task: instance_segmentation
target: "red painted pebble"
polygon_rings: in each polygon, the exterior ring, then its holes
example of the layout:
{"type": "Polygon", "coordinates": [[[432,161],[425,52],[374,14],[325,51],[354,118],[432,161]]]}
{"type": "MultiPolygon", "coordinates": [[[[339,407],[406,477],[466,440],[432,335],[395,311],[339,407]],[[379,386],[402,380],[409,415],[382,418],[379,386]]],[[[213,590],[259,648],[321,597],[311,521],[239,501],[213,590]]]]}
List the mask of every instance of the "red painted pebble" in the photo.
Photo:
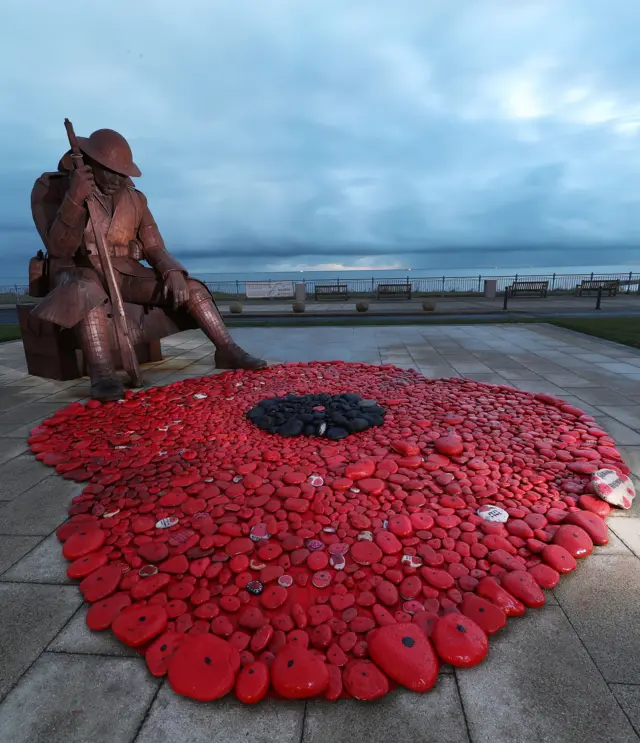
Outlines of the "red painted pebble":
{"type": "Polygon", "coordinates": [[[383,672],[372,662],[365,660],[353,660],[348,663],[343,673],[343,679],[346,690],[353,698],[362,701],[373,701],[387,694],[390,688],[389,680],[383,672]]]}
{"type": "Polygon", "coordinates": [[[477,595],[490,601],[503,610],[507,616],[521,616],[525,614],[526,608],[524,604],[499,585],[495,579],[491,577],[484,577],[479,583],[476,589],[477,595]]]}
{"type": "Polygon", "coordinates": [[[531,567],[527,570],[541,588],[552,589],[557,585],[560,579],[560,573],[559,573],[548,565],[541,563],[531,567]]]}
{"type": "Polygon", "coordinates": [[[166,611],[159,605],[135,605],[126,608],[115,618],[111,626],[114,633],[124,644],[133,647],[144,645],[161,633],[165,629],[168,619],[166,611]]]}
{"type": "Polygon", "coordinates": [[[576,559],[586,558],[593,550],[593,543],[590,537],[586,531],[580,527],[575,525],[564,524],[559,527],[553,537],[553,543],[562,547],[576,559]]]}
{"type": "Polygon", "coordinates": [[[210,634],[190,634],[183,641],[170,659],[168,673],[168,680],[171,687],[178,694],[203,702],[212,701],[225,695],[233,688],[240,665],[240,656],[238,650],[225,640],[210,634]]]}
{"type": "Polygon", "coordinates": [[[575,559],[563,546],[555,545],[546,545],[540,554],[544,562],[561,574],[566,574],[576,569],[577,563],[575,559]]]}
{"type": "Polygon", "coordinates": [[[145,562],[156,563],[160,562],[166,559],[169,553],[169,549],[165,542],[150,542],[141,545],[138,550],[138,554],[145,562]]]}
{"type": "Polygon", "coordinates": [[[90,528],[78,531],[69,537],[65,542],[62,550],[65,558],[69,560],[75,560],[91,553],[95,552],[101,548],[105,542],[107,535],[105,531],[101,529],[90,528]]]}
{"type": "Polygon", "coordinates": [[[235,692],[238,699],[245,704],[256,704],[264,698],[269,688],[270,680],[270,673],[269,668],[263,661],[257,661],[244,666],[238,675],[235,685],[235,692]]]}
{"type": "Polygon", "coordinates": [[[271,584],[263,589],[260,595],[261,604],[266,608],[272,610],[276,609],[284,604],[288,596],[287,589],[278,584],[271,584]]]}
{"type": "Polygon", "coordinates": [[[591,513],[583,511],[574,511],[567,516],[562,525],[574,525],[579,527],[585,531],[591,539],[594,544],[602,546],[608,544],[608,527],[602,518],[595,513],[591,513]]]}
{"type": "MultiPolygon", "coordinates": [[[[343,676],[353,679],[353,664],[363,662],[367,684],[375,676],[383,689],[390,685],[381,665],[371,659],[370,643],[378,630],[410,623],[426,639],[444,616],[468,617],[489,635],[504,624],[506,615],[518,615],[541,602],[542,588],[552,587],[593,544],[607,544],[605,517],[612,507],[594,494],[599,486],[612,484],[616,498],[634,496],[628,471],[610,437],[581,412],[555,398],[467,380],[426,380],[412,370],[354,364],[320,362],[276,366],[256,374],[237,371],[129,394],[119,404],[74,404],[34,429],[28,442],[40,460],[66,477],[87,483],[68,508],[71,519],[56,532],[70,563],[68,570],[91,605],[86,621],[97,630],[124,623],[124,616],[141,609],[166,612],[167,627],[145,643],[152,673],[164,674],[173,658],[160,638],[209,636],[242,654],[243,669],[258,662],[263,672],[293,639],[328,669],[328,685],[319,695],[331,700],[350,693],[343,676]],[[360,393],[387,408],[384,425],[337,441],[282,438],[261,431],[244,416],[259,401],[291,392],[360,393]]],[[[256,697],[234,674],[229,686],[249,702],[256,697]]],[[[245,678],[261,695],[259,679],[245,678]]],[[[145,617],[143,633],[155,631],[145,617]]]]}
{"type": "Polygon", "coordinates": [[[79,587],[86,601],[92,603],[100,600],[115,592],[123,576],[122,569],[115,564],[109,564],[98,569],[82,580],[79,587]]]}
{"type": "Polygon", "coordinates": [[[493,634],[504,627],[506,624],[507,616],[503,610],[486,599],[484,599],[476,594],[470,592],[465,595],[459,607],[461,612],[472,620],[488,635],[493,634]]]}
{"type": "Polygon", "coordinates": [[[367,566],[378,562],[382,559],[383,553],[379,546],[375,543],[367,541],[358,541],[350,548],[350,556],[358,564],[367,566]]]}
{"type": "Polygon", "coordinates": [[[470,618],[463,614],[453,612],[440,617],[435,627],[431,637],[438,655],[445,663],[461,667],[468,667],[480,663],[488,653],[488,639],[484,631],[470,618]]]}
{"type": "Polygon", "coordinates": [[[529,607],[542,607],[546,602],[545,596],[539,585],[531,574],[523,570],[516,570],[511,572],[507,572],[502,575],[500,579],[502,587],[513,596],[529,607]]]}
{"type": "Polygon", "coordinates": [[[439,454],[450,456],[457,456],[463,452],[463,442],[458,436],[452,435],[439,437],[434,443],[434,447],[439,454]]]}
{"type": "Polygon", "coordinates": [[[284,646],[279,650],[270,667],[272,685],[275,691],[285,698],[294,699],[310,698],[322,694],[326,689],[329,683],[329,673],[328,666],[314,654],[296,642],[284,646]]]}
{"type": "Polygon", "coordinates": [[[78,558],[67,567],[67,577],[74,579],[82,579],[107,563],[108,559],[106,554],[102,552],[94,552],[83,557],[78,558]]]}
{"type": "Polygon", "coordinates": [[[184,634],[168,631],[161,635],[149,646],[145,652],[145,660],[151,674],[157,677],[162,677],[167,674],[169,663],[173,655],[185,638],[184,634]]]}
{"type": "Polygon", "coordinates": [[[373,631],[368,638],[370,656],[386,675],[398,683],[413,691],[422,692],[429,690],[436,682],[438,675],[438,661],[430,642],[416,624],[394,623],[373,631]]]}
{"type": "Polygon", "coordinates": [[[85,620],[88,627],[92,630],[96,631],[105,630],[109,628],[114,620],[122,610],[131,604],[131,599],[127,593],[119,592],[113,594],[107,598],[92,604],[88,609],[85,620]]]}

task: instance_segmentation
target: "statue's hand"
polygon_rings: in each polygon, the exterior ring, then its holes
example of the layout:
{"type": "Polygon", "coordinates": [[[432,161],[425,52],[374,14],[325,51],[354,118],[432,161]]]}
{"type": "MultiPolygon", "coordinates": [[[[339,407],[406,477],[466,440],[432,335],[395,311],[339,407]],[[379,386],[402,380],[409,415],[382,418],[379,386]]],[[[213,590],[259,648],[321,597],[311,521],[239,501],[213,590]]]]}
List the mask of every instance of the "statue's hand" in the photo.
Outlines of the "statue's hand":
{"type": "Polygon", "coordinates": [[[165,300],[171,294],[173,298],[174,309],[187,303],[189,297],[189,291],[186,279],[182,272],[178,271],[171,271],[166,278],[164,288],[164,292],[165,300]]]}
{"type": "Polygon", "coordinates": [[[95,188],[95,182],[93,172],[90,166],[84,164],[82,167],[73,171],[71,176],[69,190],[69,196],[76,204],[80,205],[84,204],[85,200],[91,195],[95,188]]]}

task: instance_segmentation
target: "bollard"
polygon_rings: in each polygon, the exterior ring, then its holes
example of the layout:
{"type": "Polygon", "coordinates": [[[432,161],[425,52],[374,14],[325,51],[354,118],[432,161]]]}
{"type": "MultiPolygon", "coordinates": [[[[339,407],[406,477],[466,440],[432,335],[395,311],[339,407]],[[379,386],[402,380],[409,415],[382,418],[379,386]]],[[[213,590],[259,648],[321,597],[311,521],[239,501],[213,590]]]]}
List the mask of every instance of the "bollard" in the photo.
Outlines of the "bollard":
{"type": "Polygon", "coordinates": [[[602,289],[601,285],[598,289],[597,301],[596,303],[595,310],[601,310],[602,289]]]}
{"type": "Polygon", "coordinates": [[[508,300],[508,287],[506,287],[504,293],[503,310],[507,310],[508,300]]]}

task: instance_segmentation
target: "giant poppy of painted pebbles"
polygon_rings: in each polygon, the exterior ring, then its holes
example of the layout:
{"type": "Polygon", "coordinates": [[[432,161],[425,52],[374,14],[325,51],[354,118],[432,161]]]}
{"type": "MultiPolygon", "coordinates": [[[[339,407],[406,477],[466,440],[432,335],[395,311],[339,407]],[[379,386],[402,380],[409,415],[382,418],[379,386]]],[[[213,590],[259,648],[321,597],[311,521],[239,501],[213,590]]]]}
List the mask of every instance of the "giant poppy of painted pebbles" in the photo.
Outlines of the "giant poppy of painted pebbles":
{"type": "Polygon", "coordinates": [[[69,508],[70,520],[57,530],[69,571],[90,606],[86,621],[91,630],[111,630],[121,641],[143,653],[152,675],[165,676],[175,692],[207,702],[233,691],[246,704],[266,696],[376,699],[398,685],[425,692],[436,683],[440,663],[473,666],[488,654],[488,636],[500,630],[508,618],[545,604],[545,592],[607,538],[608,505],[593,495],[591,474],[604,466],[625,475],[629,472],[608,435],[588,415],[557,398],[464,380],[427,380],[416,372],[394,367],[335,362],[275,366],[258,373],[230,372],[128,395],[119,403],[74,403],[32,431],[29,443],[37,458],[66,478],[87,484],[69,508]],[[320,438],[283,438],[258,429],[246,416],[261,400],[284,395],[349,394],[374,399],[386,412],[383,425],[335,442],[320,438]]]}

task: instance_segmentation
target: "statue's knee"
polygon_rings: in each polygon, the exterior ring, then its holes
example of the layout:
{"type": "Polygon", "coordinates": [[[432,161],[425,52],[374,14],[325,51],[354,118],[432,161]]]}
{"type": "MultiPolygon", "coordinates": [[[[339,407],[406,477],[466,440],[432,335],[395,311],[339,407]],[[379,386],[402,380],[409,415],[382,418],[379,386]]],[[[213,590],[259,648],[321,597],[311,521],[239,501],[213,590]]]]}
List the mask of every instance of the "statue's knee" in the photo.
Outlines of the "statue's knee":
{"type": "Polygon", "coordinates": [[[189,292],[189,300],[199,303],[205,301],[211,301],[211,296],[207,289],[199,282],[192,279],[188,279],[187,284],[189,292]]]}

